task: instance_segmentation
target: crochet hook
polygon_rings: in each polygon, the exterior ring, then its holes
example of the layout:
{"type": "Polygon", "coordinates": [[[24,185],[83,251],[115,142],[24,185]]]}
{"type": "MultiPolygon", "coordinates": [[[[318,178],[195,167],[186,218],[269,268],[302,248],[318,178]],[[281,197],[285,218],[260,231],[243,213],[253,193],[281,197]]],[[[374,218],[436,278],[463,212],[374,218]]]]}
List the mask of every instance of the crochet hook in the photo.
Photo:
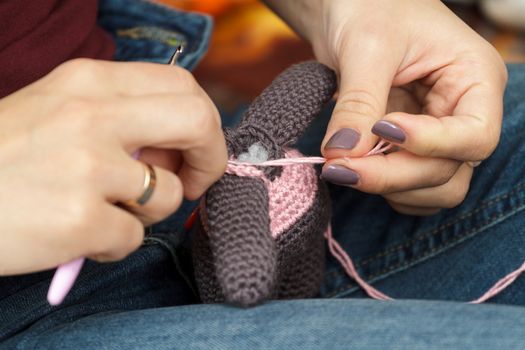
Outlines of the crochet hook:
{"type": "MultiPolygon", "coordinates": [[[[47,299],[50,305],[56,306],[62,303],[74,284],[81,270],[85,260],[84,256],[58,266],[50,285],[47,295],[47,299]]],[[[183,46],[179,45],[170,59],[167,65],[176,65],[178,58],[183,51],[183,46]]],[[[141,150],[138,150],[133,153],[133,158],[138,159],[141,150]]]]}

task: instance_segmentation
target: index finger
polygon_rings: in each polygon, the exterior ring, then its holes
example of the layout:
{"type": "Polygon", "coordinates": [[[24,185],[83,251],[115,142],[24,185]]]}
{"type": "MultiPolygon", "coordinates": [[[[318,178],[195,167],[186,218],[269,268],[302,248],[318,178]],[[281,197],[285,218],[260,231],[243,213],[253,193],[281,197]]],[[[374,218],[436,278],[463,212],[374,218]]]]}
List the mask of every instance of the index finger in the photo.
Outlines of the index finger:
{"type": "Polygon", "coordinates": [[[142,97],[122,97],[118,99],[113,99],[105,105],[99,106],[103,114],[114,116],[114,121],[110,122],[111,129],[116,131],[118,139],[129,154],[140,148],[149,147],[179,150],[184,158],[178,174],[184,188],[184,195],[189,199],[196,199],[225,172],[227,160],[227,150],[219,114],[212,102],[203,92],[202,94],[173,94],[153,95],[142,97]]]}
{"type": "Polygon", "coordinates": [[[464,161],[478,161],[487,158],[493,151],[499,140],[503,110],[503,97],[504,85],[499,82],[497,77],[488,76],[479,82],[471,85],[460,98],[450,116],[436,117],[428,115],[419,115],[397,112],[386,115],[381,121],[375,123],[373,129],[374,133],[403,148],[417,155],[454,159],[464,161]]]}

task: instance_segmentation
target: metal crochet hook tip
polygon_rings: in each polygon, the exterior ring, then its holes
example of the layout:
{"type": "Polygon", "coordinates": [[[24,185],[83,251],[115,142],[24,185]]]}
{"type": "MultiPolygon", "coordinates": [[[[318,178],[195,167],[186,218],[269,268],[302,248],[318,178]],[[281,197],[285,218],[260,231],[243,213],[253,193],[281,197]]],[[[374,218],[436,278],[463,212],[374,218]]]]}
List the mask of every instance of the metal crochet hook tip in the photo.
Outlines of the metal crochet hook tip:
{"type": "Polygon", "coordinates": [[[177,61],[178,58],[183,51],[184,49],[182,45],[179,45],[174,53],[168,63],[170,65],[176,65],[177,61]]]}

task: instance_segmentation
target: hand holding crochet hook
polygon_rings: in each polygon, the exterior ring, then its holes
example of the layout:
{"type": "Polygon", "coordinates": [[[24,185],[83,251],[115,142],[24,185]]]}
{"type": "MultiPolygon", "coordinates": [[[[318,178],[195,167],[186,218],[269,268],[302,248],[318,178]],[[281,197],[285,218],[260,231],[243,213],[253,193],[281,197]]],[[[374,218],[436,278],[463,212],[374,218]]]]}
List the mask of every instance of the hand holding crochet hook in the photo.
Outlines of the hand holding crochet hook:
{"type": "MultiPolygon", "coordinates": [[[[190,199],[196,199],[221,174],[226,161],[226,152],[217,111],[211,102],[189,74],[178,68],[170,72],[144,63],[143,69],[157,75],[156,85],[148,96],[133,103],[135,108],[147,107],[156,111],[155,115],[148,114],[151,119],[140,121],[144,130],[125,127],[127,132],[143,140],[132,140],[126,145],[128,150],[134,151],[133,158],[138,159],[140,154],[141,162],[127,160],[135,165],[155,163],[154,167],[139,166],[137,170],[142,171],[144,187],[140,188],[140,176],[134,176],[135,183],[124,185],[113,190],[111,208],[120,218],[111,217],[105,218],[118,226],[114,229],[110,225],[103,232],[90,232],[85,234],[106,234],[110,236],[121,234],[118,229],[127,230],[115,245],[113,251],[92,252],[90,256],[100,261],[118,260],[141,245],[143,234],[143,225],[148,225],[161,220],[177,209],[181,202],[183,194],[190,199]],[[157,129],[164,126],[167,130],[154,130],[147,132],[147,124],[157,124],[157,129]],[[192,118],[179,118],[180,113],[191,114],[192,118]],[[160,77],[161,72],[168,75],[165,80],[160,77]],[[138,149],[146,146],[150,148],[143,148],[139,154],[138,149]],[[206,135],[206,142],[203,141],[202,135],[206,135]],[[178,148],[185,149],[179,153],[178,148]]],[[[73,285],[84,263],[84,258],[80,257],[60,266],[57,270],[49,288],[48,298],[49,304],[56,305],[61,303],[73,285]]],[[[180,45],[169,62],[169,66],[174,66],[182,50],[180,45]]],[[[139,111],[127,109],[131,123],[133,119],[142,117],[139,111]]],[[[106,73],[118,75],[126,73],[115,67],[115,71],[106,73]]],[[[150,92],[142,92],[140,87],[133,87],[137,94],[150,92]]],[[[122,138],[127,136],[122,129],[122,138]]],[[[93,229],[102,230],[94,225],[93,229]]],[[[140,86],[149,86],[141,82],[140,86]]]]}
{"type": "Polygon", "coordinates": [[[452,208],[462,202],[468,189],[474,166],[489,156],[497,145],[501,128],[503,95],[507,75],[503,62],[496,50],[458,18],[440,0],[413,0],[370,2],[365,0],[303,1],[290,2],[287,7],[278,1],[266,1],[299,32],[312,43],[317,59],[339,72],[339,89],[337,103],[322,146],[322,154],[329,159],[323,170],[323,178],[334,183],[352,187],[365,192],[383,195],[397,212],[415,215],[430,215],[442,208],[452,208]],[[401,149],[384,156],[362,158],[377,142],[379,137],[389,141],[401,149]]]}
{"type": "MultiPolygon", "coordinates": [[[[86,258],[81,257],[67,263],[60,265],[55,273],[50,285],[47,296],[48,302],[52,305],[60,305],[70,291],[80,272],[86,258]]],[[[179,46],[168,63],[170,65],[175,65],[178,57],[182,52],[183,47],[179,46]]],[[[145,184],[152,189],[147,193],[151,195],[156,182],[152,182],[151,175],[146,172],[149,175],[148,180],[145,184]]],[[[136,151],[133,155],[133,159],[138,159],[141,151],[136,151]]],[[[155,175],[155,172],[151,173],[155,175]]]]}
{"type": "Polygon", "coordinates": [[[16,195],[7,195],[9,205],[3,205],[3,232],[0,248],[0,275],[14,275],[50,269],[69,261],[76,261],[70,266],[59,270],[50,294],[50,303],[59,303],[73,282],[82,264],[81,256],[103,262],[120,260],[142,245],[145,226],[161,220],[177,209],[184,197],[196,199],[223,174],[228,159],[218,112],[207,95],[186,70],[173,66],[133,62],[111,62],[82,59],[64,63],[46,76],[1,101],[0,127],[18,141],[2,143],[1,154],[3,188],[16,195]],[[131,209],[121,204],[129,201],[135,201],[144,196],[145,174],[156,174],[156,185],[143,204],[131,209]],[[138,150],[142,150],[139,161],[129,156],[138,150]],[[53,98],[49,98],[49,91],[53,91],[53,98]]]}

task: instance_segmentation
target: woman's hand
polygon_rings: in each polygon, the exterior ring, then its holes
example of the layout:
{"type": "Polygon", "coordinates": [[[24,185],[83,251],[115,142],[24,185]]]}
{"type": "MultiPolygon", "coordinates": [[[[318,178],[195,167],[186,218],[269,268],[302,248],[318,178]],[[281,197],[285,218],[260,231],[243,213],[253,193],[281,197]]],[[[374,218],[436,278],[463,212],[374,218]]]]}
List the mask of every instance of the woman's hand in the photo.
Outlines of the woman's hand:
{"type": "Polygon", "coordinates": [[[143,63],[117,63],[87,60],[73,60],[62,65],[42,79],[0,101],[0,210],[2,214],[0,225],[0,275],[19,274],[50,268],[81,256],[87,256],[102,261],[121,259],[141,245],[144,226],[163,219],[178,208],[184,195],[195,200],[222,174],[226,165],[227,154],[218,113],[212,102],[187,71],[177,67],[143,63]],[[151,199],[142,207],[129,212],[117,203],[141,197],[145,169],[129,155],[136,150],[145,147],[142,159],[156,164],[157,184],[151,199]]]}
{"type": "Polygon", "coordinates": [[[317,58],[338,72],[340,85],[336,106],[322,146],[323,155],[329,159],[323,170],[323,177],[328,181],[353,187],[365,192],[383,195],[396,210],[402,213],[417,215],[433,214],[440,209],[453,207],[461,203],[467,192],[472,174],[472,165],[487,158],[493,151],[498,143],[501,126],[503,93],[507,78],[505,66],[495,49],[473,31],[438,0],[391,0],[379,1],[357,0],[306,1],[268,2],[304,36],[311,41],[317,58]],[[400,147],[399,151],[377,156],[362,158],[378,141],[380,136],[400,147]]]}

